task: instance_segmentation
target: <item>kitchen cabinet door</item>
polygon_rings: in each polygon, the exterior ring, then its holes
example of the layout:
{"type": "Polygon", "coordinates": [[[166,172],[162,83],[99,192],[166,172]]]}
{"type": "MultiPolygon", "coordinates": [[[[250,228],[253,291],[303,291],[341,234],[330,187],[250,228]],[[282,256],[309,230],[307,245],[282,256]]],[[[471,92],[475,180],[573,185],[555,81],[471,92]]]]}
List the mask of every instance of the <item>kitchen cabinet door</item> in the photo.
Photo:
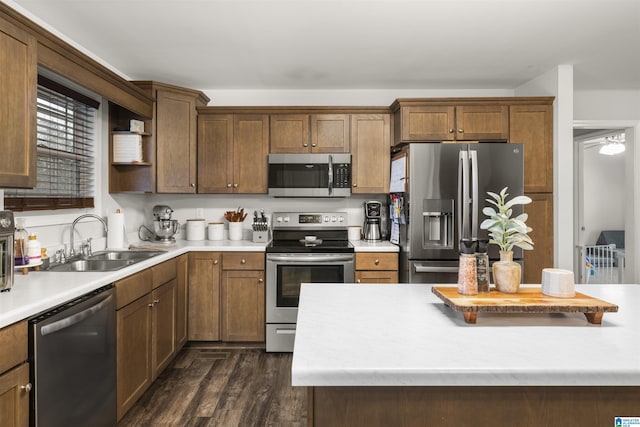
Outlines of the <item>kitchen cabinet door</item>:
{"type": "Polygon", "coordinates": [[[447,141],[455,139],[455,106],[426,106],[408,106],[400,108],[400,122],[398,125],[400,128],[402,141],[447,141]]]}
{"type": "Polygon", "coordinates": [[[220,266],[221,262],[220,253],[214,252],[191,252],[189,256],[188,277],[189,275],[188,292],[189,301],[188,308],[188,339],[194,341],[220,341],[220,266]]]}
{"type": "Polygon", "coordinates": [[[267,162],[269,146],[269,115],[255,115],[243,114],[234,116],[233,161],[233,193],[256,194],[267,194],[267,162]]]}
{"type": "Polygon", "coordinates": [[[176,351],[178,351],[186,344],[188,336],[187,320],[188,306],[188,254],[183,254],[177,258],[176,309],[176,351]]]}
{"type": "Polygon", "coordinates": [[[549,103],[548,105],[514,105],[510,107],[510,143],[524,143],[524,182],[525,192],[553,193],[553,106],[549,103]]]}
{"type": "Polygon", "coordinates": [[[313,114],[311,117],[311,153],[350,153],[350,116],[347,114],[313,114]]]}
{"type": "Polygon", "coordinates": [[[155,380],[162,370],[166,367],[176,354],[176,343],[175,339],[176,333],[175,329],[176,325],[175,319],[176,305],[176,293],[177,279],[172,280],[155,289],[152,294],[152,380],[155,380]]]}
{"type": "Polygon", "coordinates": [[[31,386],[29,379],[29,363],[23,363],[17,367],[1,375],[0,376],[0,424],[5,427],[25,427],[29,426],[29,402],[31,386]]]}
{"type": "Polygon", "coordinates": [[[156,140],[156,193],[196,193],[196,156],[197,144],[196,99],[192,96],[166,90],[156,90],[156,129],[154,133],[156,140]]]}
{"type": "Polygon", "coordinates": [[[456,134],[455,139],[465,141],[507,141],[509,138],[509,108],[505,105],[492,105],[480,106],[477,105],[473,106],[456,106],[456,134]]]}
{"type": "Polygon", "coordinates": [[[305,114],[279,114],[270,116],[270,153],[309,153],[309,140],[310,128],[309,115],[305,114]]]}
{"type": "Polygon", "coordinates": [[[37,60],[37,43],[33,36],[1,18],[0,19],[0,77],[0,94],[0,141],[2,141],[2,156],[0,156],[0,188],[33,188],[36,184],[36,162],[37,60]]]}
{"type": "Polygon", "coordinates": [[[119,421],[150,386],[152,382],[152,310],[153,304],[150,292],[142,297],[124,307],[116,312],[117,330],[117,417],[119,421]]]}
{"type": "Polygon", "coordinates": [[[352,194],[384,194],[389,192],[390,164],[391,134],[390,125],[390,115],[382,114],[354,114],[351,118],[352,164],[352,194]]]}
{"type": "Polygon", "coordinates": [[[221,303],[222,323],[222,341],[263,342],[265,338],[265,302],[264,271],[248,270],[227,270],[222,273],[222,299],[221,303]]]}
{"type": "Polygon", "coordinates": [[[527,225],[534,229],[529,235],[534,243],[534,250],[524,250],[524,260],[523,283],[534,284],[541,283],[542,269],[554,267],[553,199],[553,193],[528,193],[527,195],[532,199],[532,203],[524,206],[524,210],[528,215],[527,225]]]}
{"type": "Polygon", "coordinates": [[[234,116],[230,114],[215,114],[211,115],[198,115],[198,193],[233,193],[233,188],[231,182],[234,164],[233,149],[234,125],[234,116]]]}

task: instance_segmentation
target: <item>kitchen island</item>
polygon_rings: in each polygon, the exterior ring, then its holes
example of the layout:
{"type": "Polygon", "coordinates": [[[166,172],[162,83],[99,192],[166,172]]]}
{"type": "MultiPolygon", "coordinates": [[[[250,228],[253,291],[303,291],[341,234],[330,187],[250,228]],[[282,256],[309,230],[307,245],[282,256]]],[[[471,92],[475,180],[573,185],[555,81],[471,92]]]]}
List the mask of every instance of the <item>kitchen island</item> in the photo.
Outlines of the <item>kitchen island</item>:
{"type": "Polygon", "coordinates": [[[517,426],[593,426],[614,425],[614,416],[640,417],[640,285],[578,285],[576,291],[620,306],[618,313],[606,313],[600,326],[589,324],[582,313],[550,314],[480,313],[476,324],[466,324],[461,313],[454,312],[431,292],[431,285],[413,284],[392,285],[303,284],[301,294],[292,368],[292,385],[308,388],[309,426],[360,425],[517,426]]]}

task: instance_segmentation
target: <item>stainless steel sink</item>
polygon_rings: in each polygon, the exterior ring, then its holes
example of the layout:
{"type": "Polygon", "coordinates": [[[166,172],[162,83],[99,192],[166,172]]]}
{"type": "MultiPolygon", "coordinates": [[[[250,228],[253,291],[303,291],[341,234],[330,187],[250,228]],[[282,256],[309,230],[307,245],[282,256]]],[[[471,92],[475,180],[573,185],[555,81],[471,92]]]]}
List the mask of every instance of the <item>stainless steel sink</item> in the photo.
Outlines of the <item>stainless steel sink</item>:
{"type": "Polygon", "coordinates": [[[100,251],[86,258],[74,260],[61,264],[51,266],[47,271],[62,272],[89,272],[114,271],[134,264],[157,255],[164,253],[163,251],[100,251]]]}
{"type": "Polygon", "coordinates": [[[49,271],[62,272],[89,272],[112,271],[120,269],[135,263],[137,261],[129,260],[114,260],[80,259],[56,265],[49,268],[49,271]]]}
{"type": "Polygon", "coordinates": [[[97,252],[86,258],[89,260],[128,260],[139,261],[153,257],[158,255],[164,253],[163,251],[100,251],[102,252],[97,252]]]}

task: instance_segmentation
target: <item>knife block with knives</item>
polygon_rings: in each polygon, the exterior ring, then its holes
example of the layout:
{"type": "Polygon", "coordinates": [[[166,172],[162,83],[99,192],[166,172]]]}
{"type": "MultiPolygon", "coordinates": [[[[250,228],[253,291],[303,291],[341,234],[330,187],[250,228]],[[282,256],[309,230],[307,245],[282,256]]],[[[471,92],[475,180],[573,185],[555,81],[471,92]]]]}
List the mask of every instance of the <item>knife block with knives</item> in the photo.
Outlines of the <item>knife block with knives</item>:
{"type": "Polygon", "coordinates": [[[263,210],[262,208],[259,216],[258,212],[254,210],[254,215],[252,227],[253,231],[253,236],[252,241],[255,243],[265,243],[269,241],[269,229],[268,222],[263,210]]]}

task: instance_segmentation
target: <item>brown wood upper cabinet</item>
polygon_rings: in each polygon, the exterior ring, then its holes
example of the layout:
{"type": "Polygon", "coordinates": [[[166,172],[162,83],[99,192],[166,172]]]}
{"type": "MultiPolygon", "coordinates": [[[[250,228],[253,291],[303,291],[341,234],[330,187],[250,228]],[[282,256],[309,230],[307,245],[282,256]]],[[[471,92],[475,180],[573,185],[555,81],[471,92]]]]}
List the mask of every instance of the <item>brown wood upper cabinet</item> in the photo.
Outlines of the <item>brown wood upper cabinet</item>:
{"type": "Polygon", "coordinates": [[[391,137],[390,124],[391,118],[389,114],[353,114],[351,118],[352,164],[352,194],[382,194],[388,192],[390,169],[390,157],[391,137]]]}
{"type": "Polygon", "coordinates": [[[152,134],[152,143],[155,147],[156,155],[156,178],[155,187],[157,193],[196,193],[197,119],[197,112],[196,107],[205,105],[209,102],[209,98],[201,92],[189,89],[151,81],[136,81],[135,84],[155,99],[154,116],[151,125],[152,129],[147,130],[152,134]]]}
{"type": "Polygon", "coordinates": [[[36,115],[37,83],[37,42],[33,36],[5,20],[0,18],[0,77],[0,91],[1,95],[0,100],[0,138],[3,154],[0,158],[0,187],[11,188],[33,188],[36,184],[36,115]]]}
{"type": "Polygon", "coordinates": [[[510,106],[510,142],[524,144],[524,182],[525,192],[553,192],[553,114],[551,101],[545,104],[517,105],[510,106]]]}
{"type": "Polygon", "coordinates": [[[433,101],[405,102],[398,100],[392,106],[395,116],[394,120],[396,125],[394,140],[396,144],[404,142],[472,141],[507,141],[509,137],[509,110],[508,105],[493,104],[483,105],[457,105],[443,101],[433,101]]]}
{"type": "Polygon", "coordinates": [[[264,114],[211,114],[199,109],[198,122],[198,193],[267,193],[267,161],[269,142],[269,116],[264,114]]]}
{"type": "Polygon", "coordinates": [[[270,153],[348,153],[350,149],[350,114],[273,114],[270,119],[270,153]]]}

